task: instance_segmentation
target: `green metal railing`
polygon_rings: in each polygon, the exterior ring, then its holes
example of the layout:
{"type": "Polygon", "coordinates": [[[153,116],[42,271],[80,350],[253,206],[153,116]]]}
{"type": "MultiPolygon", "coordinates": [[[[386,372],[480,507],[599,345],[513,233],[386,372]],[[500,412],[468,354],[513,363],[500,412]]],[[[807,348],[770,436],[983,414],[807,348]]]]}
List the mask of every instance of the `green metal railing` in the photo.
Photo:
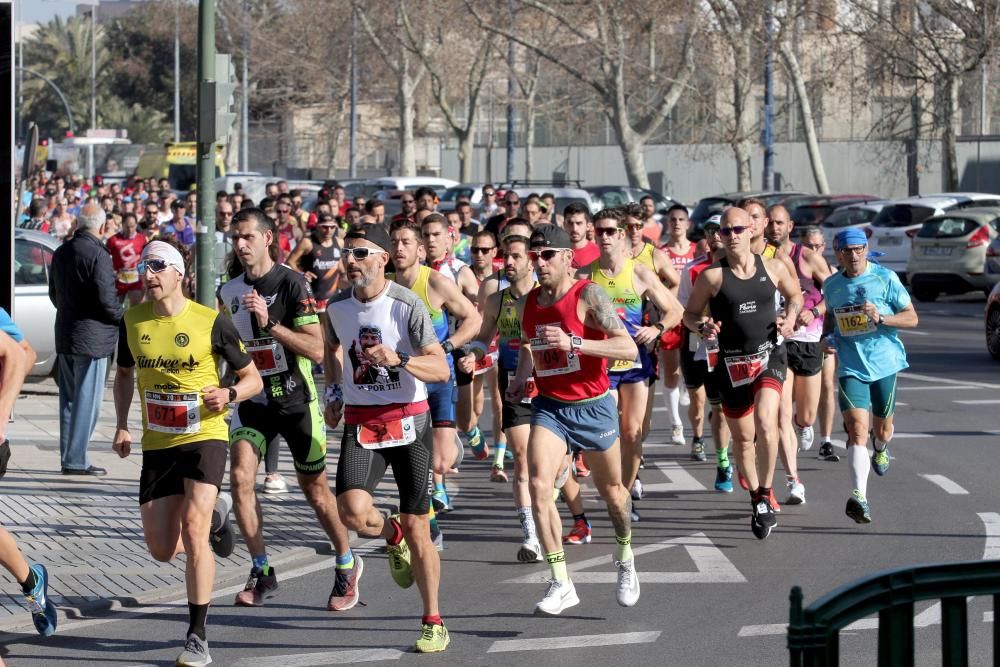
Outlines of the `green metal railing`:
{"type": "Polygon", "coordinates": [[[1000,667],[1000,560],[951,563],[882,571],[834,590],[804,609],[801,587],[793,587],[790,594],[791,605],[788,632],[788,646],[791,667],[832,667],[839,664],[839,631],[852,622],[878,612],[878,667],[900,667],[914,664],[914,603],[926,600],[941,600],[942,664],[951,667],[968,665],[968,626],[967,597],[993,595],[994,620],[992,631],[994,667],[1000,667]]]}

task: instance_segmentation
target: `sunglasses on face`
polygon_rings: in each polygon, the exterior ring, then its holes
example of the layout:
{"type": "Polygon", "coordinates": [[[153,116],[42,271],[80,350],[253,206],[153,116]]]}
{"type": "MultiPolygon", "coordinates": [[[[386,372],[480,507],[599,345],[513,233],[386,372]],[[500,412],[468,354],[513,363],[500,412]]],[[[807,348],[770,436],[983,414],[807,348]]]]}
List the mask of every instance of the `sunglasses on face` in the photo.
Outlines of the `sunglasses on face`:
{"type": "Polygon", "coordinates": [[[164,260],[155,258],[142,261],[138,264],[137,268],[140,275],[144,274],[148,271],[155,273],[163,272],[170,265],[164,260]]]}
{"type": "Polygon", "coordinates": [[[276,210],[280,213],[290,213],[292,209],[288,208],[279,208],[276,210]]]}
{"type": "Polygon", "coordinates": [[[540,259],[549,262],[561,251],[558,249],[544,249],[546,250],[536,251],[533,250],[528,252],[529,259],[533,262],[537,262],[540,259]]]}
{"type": "Polygon", "coordinates": [[[594,230],[595,235],[600,236],[607,236],[609,237],[617,235],[619,229],[616,227],[595,227],[594,230]]]}
{"type": "Polygon", "coordinates": [[[734,234],[741,235],[746,231],[751,228],[747,226],[741,226],[737,225],[729,228],[720,228],[719,233],[724,237],[728,237],[734,234]]]}
{"type": "Polygon", "coordinates": [[[496,193],[494,192],[486,192],[485,191],[484,196],[488,197],[492,197],[496,196],[496,193]]]}
{"type": "Polygon", "coordinates": [[[720,234],[721,232],[720,228],[716,226],[712,226],[714,227],[706,227],[703,232],[707,235],[712,234],[720,234]]]}
{"type": "Polygon", "coordinates": [[[519,200],[512,200],[508,199],[507,201],[506,199],[506,203],[510,205],[514,205],[515,206],[520,204],[519,200]]]}
{"type": "Polygon", "coordinates": [[[367,259],[371,255],[383,254],[387,252],[382,249],[376,249],[365,247],[357,247],[353,248],[344,248],[344,257],[353,256],[354,259],[360,261],[367,259]]]}
{"type": "Polygon", "coordinates": [[[480,246],[474,246],[470,248],[470,249],[473,254],[486,254],[495,249],[495,246],[482,247],[480,246]]]}

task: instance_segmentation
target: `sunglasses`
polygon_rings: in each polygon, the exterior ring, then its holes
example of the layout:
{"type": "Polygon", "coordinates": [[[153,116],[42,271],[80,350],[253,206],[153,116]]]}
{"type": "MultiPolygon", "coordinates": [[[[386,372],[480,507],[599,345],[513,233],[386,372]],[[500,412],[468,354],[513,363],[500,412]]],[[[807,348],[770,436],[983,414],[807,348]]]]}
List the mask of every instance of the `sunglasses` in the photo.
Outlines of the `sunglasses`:
{"type": "Polygon", "coordinates": [[[619,229],[618,227],[595,227],[594,232],[596,236],[607,236],[609,237],[614,236],[618,233],[619,229]]]}
{"type": "Polygon", "coordinates": [[[486,192],[485,191],[484,196],[488,197],[492,197],[496,196],[496,193],[494,192],[486,192]]]}
{"type": "Polygon", "coordinates": [[[414,204],[416,200],[412,199],[401,199],[401,203],[404,204],[414,204]]]}
{"type": "Polygon", "coordinates": [[[137,268],[140,275],[144,274],[148,271],[155,273],[160,273],[167,269],[170,265],[165,260],[159,259],[150,259],[139,262],[137,268]]]}
{"type": "Polygon", "coordinates": [[[750,228],[749,226],[742,226],[738,225],[728,228],[720,228],[719,233],[724,237],[728,237],[734,234],[738,235],[742,234],[750,228]]]}
{"type": "Polygon", "coordinates": [[[507,202],[505,203],[512,205],[519,205],[520,201],[518,200],[514,200],[509,199],[505,201],[507,202]]]}
{"type": "Polygon", "coordinates": [[[533,250],[528,252],[529,259],[533,262],[537,262],[541,259],[547,262],[551,261],[561,250],[559,249],[544,249],[546,250],[536,251],[533,250]]]}
{"type": "Polygon", "coordinates": [[[628,230],[633,232],[639,230],[641,230],[643,226],[641,223],[637,224],[633,223],[628,223],[626,226],[628,230]]]}
{"type": "Polygon", "coordinates": [[[366,259],[371,255],[384,254],[388,251],[381,249],[376,249],[365,247],[357,247],[353,248],[344,248],[344,257],[353,256],[355,260],[361,261],[366,259]]]}
{"type": "Polygon", "coordinates": [[[291,208],[279,208],[276,210],[280,213],[289,213],[291,212],[291,208]]]}
{"type": "Polygon", "coordinates": [[[719,234],[721,229],[720,227],[712,225],[714,226],[706,227],[704,228],[704,232],[706,235],[711,234],[719,234]]]}
{"type": "Polygon", "coordinates": [[[482,247],[478,246],[474,246],[470,248],[470,249],[473,254],[486,254],[491,251],[495,249],[495,246],[482,247]]]}

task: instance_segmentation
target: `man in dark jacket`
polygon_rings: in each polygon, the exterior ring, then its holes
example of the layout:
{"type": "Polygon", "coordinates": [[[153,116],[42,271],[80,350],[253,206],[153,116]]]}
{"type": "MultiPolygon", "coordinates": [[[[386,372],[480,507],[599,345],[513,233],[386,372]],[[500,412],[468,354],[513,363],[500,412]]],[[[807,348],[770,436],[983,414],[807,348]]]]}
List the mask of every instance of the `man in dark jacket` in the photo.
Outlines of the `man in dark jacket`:
{"type": "Polygon", "coordinates": [[[107,215],[97,203],[87,203],[80,212],[74,237],[62,245],[53,255],[49,288],[50,299],[56,308],[56,350],[58,354],[58,379],[60,402],[60,442],[62,473],[66,475],[105,475],[106,471],[88,462],[87,447],[99,417],[109,359],[116,347],[118,328],[123,312],[115,290],[115,276],[110,255],[101,241],[107,215]]]}

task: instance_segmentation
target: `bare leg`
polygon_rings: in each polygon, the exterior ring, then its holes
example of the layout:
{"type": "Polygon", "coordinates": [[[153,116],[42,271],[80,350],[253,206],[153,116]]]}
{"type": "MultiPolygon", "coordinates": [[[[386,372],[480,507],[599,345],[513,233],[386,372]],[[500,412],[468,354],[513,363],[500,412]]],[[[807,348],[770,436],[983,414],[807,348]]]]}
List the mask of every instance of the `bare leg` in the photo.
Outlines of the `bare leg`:
{"type": "Polygon", "coordinates": [[[239,440],[231,446],[230,455],[231,459],[230,482],[233,499],[234,512],[242,535],[251,557],[265,554],[265,546],[262,531],[263,520],[261,508],[255,492],[256,477],[260,462],[258,451],[248,440],[239,440]]]}
{"type": "Polygon", "coordinates": [[[185,569],[187,594],[189,603],[200,605],[207,604],[211,601],[215,570],[215,558],[209,543],[211,518],[218,491],[215,485],[184,479],[185,492],[180,510],[180,532],[186,557],[185,569]]]}
{"type": "Polygon", "coordinates": [[[428,515],[401,514],[400,521],[404,537],[410,550],[412,572],[421,596],[424,616],[435,616],[439,614],[440,560],[439,555],[431,540],[428,515]]]}
{"type": "Polygon", "coordinates": [[[345,554],[351,549],[347,530],[341,521],[338,513],[336,500],[329,486],[326,469],[316,474],[309,474],[297,473],[297,479],[302,490],[333,545],[337,554],[345,554]]]}
{"type": "Polygon", "coordinates": [[[553,497],[553,489],[560,467],[564,461],[567,448],[566,443],[554,433],[543,426],[533,426],[531,430],[528,448],[529,486],[535,523],[541,545],[547,554],[562,551],[562,525],[553,497]]]}

